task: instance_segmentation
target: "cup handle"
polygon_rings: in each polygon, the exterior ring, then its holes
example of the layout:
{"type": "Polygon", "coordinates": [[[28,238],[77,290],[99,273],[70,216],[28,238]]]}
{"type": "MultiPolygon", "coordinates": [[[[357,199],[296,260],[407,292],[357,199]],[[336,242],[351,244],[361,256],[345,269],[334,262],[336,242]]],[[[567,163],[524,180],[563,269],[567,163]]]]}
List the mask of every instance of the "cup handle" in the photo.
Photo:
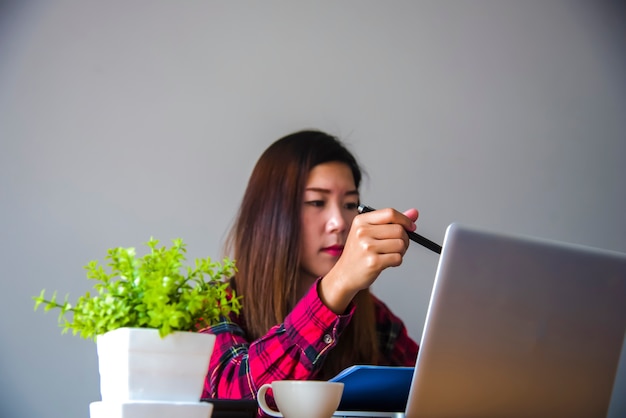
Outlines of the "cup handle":
{"type": "Polygon", "coordinates": [[[271,388],[271,384],[267,383],[261,386],[257,393],[257,400],[260,407],[264,412],[271,416],[276,417],[284,417],[281,413],[271,408],[266,402],[265,395],[268,389],[271,388]]]}

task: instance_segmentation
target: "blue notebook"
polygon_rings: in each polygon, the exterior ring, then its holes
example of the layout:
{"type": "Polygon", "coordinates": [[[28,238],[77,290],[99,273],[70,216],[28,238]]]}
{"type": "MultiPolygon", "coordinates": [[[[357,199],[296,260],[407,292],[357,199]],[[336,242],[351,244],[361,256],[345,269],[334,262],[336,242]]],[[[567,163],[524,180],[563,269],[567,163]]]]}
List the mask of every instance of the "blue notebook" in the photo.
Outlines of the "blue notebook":
{"type": "Polygon", "coordinates": [[[369,365],[355,365],[345,369],[329,381],[344,383],[344,390],[338,410],[347,411],[366,411],[399,412],[405,411],[414,370],[414,367],[376,366],[369,365]]]}

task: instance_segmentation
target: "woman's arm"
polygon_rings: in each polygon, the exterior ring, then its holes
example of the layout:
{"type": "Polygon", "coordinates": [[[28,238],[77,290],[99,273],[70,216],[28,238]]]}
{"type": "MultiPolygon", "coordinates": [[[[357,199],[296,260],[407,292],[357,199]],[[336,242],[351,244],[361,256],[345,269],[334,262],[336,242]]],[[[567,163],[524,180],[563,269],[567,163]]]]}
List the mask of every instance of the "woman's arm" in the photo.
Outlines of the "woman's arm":
{"type": "Polygon", "coordinates": [[[350,321],[354,308],[350,309],[346,315],[336,315],[322,303],[318,295],[316,283],[298,303],[282,324],[274,326],[266,335],[259,339],[251,342],[247,340],[242,325],[236,317],[225,318],[223,322],[204,331],[215,334],[216,340],[202,397],[234,399],[255,399],[258,388],[263,384],[280,379],[306,380],[314,378],[320,369],[327,354],[336,344],[340,335],[350,321]]]}

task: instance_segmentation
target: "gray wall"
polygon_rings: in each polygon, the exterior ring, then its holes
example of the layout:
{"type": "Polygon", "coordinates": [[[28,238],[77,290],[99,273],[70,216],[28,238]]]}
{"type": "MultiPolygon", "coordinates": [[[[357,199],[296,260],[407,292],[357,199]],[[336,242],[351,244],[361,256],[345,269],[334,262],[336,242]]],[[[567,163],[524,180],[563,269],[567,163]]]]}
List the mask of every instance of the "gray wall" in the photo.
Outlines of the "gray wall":
{"type": "MultiPolygon", "coordinates": [[[[55,314],[33,313],[31,297],[45,287],[75,297],[88,289],[82,267],[91,259],[102,259],[108,247],[140,245],[153,235],[166,243],[179,236],[189,244],[189,257],[220,256],[223,237],[233,218],[250,171],[261,151],[273,140],[296,129],[314,126],[345,138],[370,175],[362,191],[363,201],[375,207],[420,208],[419,232],[441,243],[446,226],[455,221],[626,252],[626,78],[625,13],[619,2],[585,1],[425,1],[261,2],[71,1],[0,1],[0,246],[2,314],[0,318],[0,417],[87,417],[89,402],[99,399],[95,344],[70,335],[60,335],[55,314]]],[[[420,339],[437,260],[436,255],[412,245],[402,266],[385,272],[375,286],[375,291],[405,320],[414,339],[420,339]]]]}

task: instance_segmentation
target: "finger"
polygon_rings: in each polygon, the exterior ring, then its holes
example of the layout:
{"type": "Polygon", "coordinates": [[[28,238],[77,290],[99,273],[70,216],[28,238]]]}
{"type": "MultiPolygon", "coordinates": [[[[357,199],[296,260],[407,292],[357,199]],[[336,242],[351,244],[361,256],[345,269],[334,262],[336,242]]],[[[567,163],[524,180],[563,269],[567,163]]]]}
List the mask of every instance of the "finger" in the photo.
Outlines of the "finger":
{"type": "Polygon", "coordinates": [[[406,232],[405,228],[401,225],[397,224],[384,224],[382,225],[376,225],[370,226],[372,237],[379,239],[386,239],[397,238],[401,237],[406,236],[406,232]]]}
{"type": "Polygon", "coordinates": [[[388,267],[395,267],[401,265],[403,258],[402,254],[396,253],[387,253],[385,254],[380,254],[375,257],[371,257],[369,260],[369,266],[371,269],[379,272],[383,270],[388,267]]]}
{"type": "Polygon", "coordinates": [[[380,225],[367,224],[363,225],[355,226],[355,234],[358,238],[367,240],[370,239],[381,241],[391,239],[400,239],[408,244],[408,236],[404,227],[397,224],[384,224],[380,225]]]}
{"type": "Polygon", "coordinates": [[[406,233],[404,233],[405,237],[398,238],[384,239],[375,239],[366,241],[362,243],[362,247],[367,253],[380,255],[387,254],[398,254],[402,256],[404,255],[409,245],[408,240],[406,237],[406,233]]]}
{"type": "Polygon", "coordinates": [[[381,255],[382,262],[383,262],[386,267],[396,267],[401,265],[403,260],[403,256],[400,254],[395,253],[391,253],[389,254],[385,254],[381,255]]]}
{"type": "MultiPolygon", "coordinates": [[[[370,224],[398,224],[407,230],[414,230],[415,228],[414,220],[406,215],[391,208],[387,208],[365,213],[358,216],[357,219],[370,224]]],[[[409,214],[417,219],[417,210],[413,209],[409,209],[409,214]]]]}

